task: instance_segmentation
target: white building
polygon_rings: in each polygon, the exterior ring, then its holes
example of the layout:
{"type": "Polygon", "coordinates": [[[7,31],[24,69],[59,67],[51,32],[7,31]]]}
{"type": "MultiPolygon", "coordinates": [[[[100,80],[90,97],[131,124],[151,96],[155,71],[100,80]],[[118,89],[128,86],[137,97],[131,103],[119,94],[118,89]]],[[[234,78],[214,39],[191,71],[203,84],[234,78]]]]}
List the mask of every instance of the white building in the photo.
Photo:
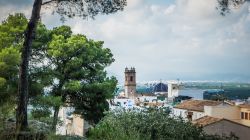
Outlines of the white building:
{"type": "Polygon", "coordinates": [[[184,120],[188,120],[192,121],[200,118],[205,116],[206,115],[204,110],[205,106],[216,106],[220,104],[222,104],[222,102],[206,100],[186,100],[181,103],[175,106],[174,106],[172,111],[173,115],[177,117],[179,116],[183,118],[184,120]]]}
{"type": "Polygon", "coordinates": [[[74,114],[73,115],[74,109],[73,107],[61,107],[59,111],[58,117],[59,119],[62,123],[58,123],[56,130],[56,134],[65,135],[73,135],[84,136],[84,135],[87,131],[90,126],[87,121],[84,120],[80,115],[74,114]]]}
{"type": "Polygon", "coordinates": [[[133,108],[135,105],[135,100],[134,99],[124,98],[116,98],[112,100],[112,105],[111,102],[109,106],[111,110],[118,108],[122,108],[126,109],[133,108]]]}
{"type": "Polygon", "coordinates": [[[211,135],[229,136],[233,133],[235,135],[240,139],[238,140],[249,140],[250,136],[250,127],[246,125],[233,121],[228,119],[222,118],[216,118],[208,116],[205,116],[192,122],[195,124],[202,126],[205,133],[211,135]]]}
{"type": "Polygon", "coordinates": [[[211,116],[217,118],[223,118],[231,120],[239,120],[240,118],[240,108],[238,106],[230,105],[226,103],[221,103],[223,104],[220,104],[216,106],[204,106],[204,110],[205,116],[211,116]]]}
{"type": "Polygon", "coordinates": [[[179,96],[180,85],[179,81],[168,81],[168,98],[171,98],[179,96]]]}
{"type": "Polygon", "coordinates": [[[68,134],[67,131],[67,127],[69,123],[72,120],[70,120],[72,113],[74,110],[74,108],[70,107],[61,107],[59,111],[58,116],[59,121],[60,121],[64,123],[60,124],[57,125],[56,134],[64,135],[68,134]]]}

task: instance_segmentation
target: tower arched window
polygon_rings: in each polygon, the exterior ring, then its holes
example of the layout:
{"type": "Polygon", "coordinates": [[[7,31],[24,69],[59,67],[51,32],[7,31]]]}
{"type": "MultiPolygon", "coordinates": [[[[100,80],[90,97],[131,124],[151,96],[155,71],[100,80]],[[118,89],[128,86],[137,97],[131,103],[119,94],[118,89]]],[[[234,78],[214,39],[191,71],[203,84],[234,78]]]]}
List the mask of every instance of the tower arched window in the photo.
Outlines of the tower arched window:
{"type": "Polygon", "coordinates": [[[130,76],[130,81],[133,81],[133,76],[130,76]]]}

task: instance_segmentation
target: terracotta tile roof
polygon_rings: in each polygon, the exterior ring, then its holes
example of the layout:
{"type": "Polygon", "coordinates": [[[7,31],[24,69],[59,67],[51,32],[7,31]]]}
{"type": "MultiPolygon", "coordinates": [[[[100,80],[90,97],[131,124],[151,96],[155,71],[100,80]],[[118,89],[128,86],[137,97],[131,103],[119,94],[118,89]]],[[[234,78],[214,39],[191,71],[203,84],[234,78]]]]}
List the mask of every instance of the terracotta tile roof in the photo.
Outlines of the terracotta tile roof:
{"type": "Polygon", "coordinates": [[[203,116],[205,117],[200,118],[191,122],[194,124],[196,124],[201,126],[205,126],[209,124],[217,122],[223,119],[219,118],[216,118],[208,116],[203,116]]]}
{"type": "Polygon", "coordinates": [[[164,104],[162,103],[156,102],[158,103],[150,102],[152,103],[147,103],[147,105],[152,106],[162,106],[164,104]]]}
{"type": "Polygon", "coordinates": [[[204,106],[215,106],[220,104],[223,103],[219,101],[203,100],[187,100],[179,104],[174,107],[175,108],[190,110],[195,111],[204,112],[204,106]]]}
{"type": "Polygon", "coordinates": [[[223,121],[226,121],[240,125],[246,127],[250,128],[250,123],[248,122],[244,122],[244,119],[243,121],[241,120],[231,120],[223,118],[217,118],[209,116],[205,116],[196,120],[192,121],[192,123],[200,126],[205,126],[215,123],[225,120],[223,121]]]}
{"type": "Polygon", "coordinates": [[[247,104],[246,103],[238,105],[240,108],[249,108],[250,110],[250,104],[247,104]]]}

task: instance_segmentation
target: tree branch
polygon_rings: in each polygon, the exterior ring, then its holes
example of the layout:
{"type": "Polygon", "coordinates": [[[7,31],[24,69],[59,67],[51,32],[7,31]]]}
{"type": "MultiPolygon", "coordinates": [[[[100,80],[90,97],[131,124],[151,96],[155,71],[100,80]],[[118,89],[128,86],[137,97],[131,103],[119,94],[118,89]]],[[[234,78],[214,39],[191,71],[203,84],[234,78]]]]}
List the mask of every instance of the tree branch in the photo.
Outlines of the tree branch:
{"type": "Polygon", "coordinates": [[[50,4],[50,3],[58,1],[56,0],[49,0],[51,1],[46,1],[41,4],[43,5],[50,4]]]}

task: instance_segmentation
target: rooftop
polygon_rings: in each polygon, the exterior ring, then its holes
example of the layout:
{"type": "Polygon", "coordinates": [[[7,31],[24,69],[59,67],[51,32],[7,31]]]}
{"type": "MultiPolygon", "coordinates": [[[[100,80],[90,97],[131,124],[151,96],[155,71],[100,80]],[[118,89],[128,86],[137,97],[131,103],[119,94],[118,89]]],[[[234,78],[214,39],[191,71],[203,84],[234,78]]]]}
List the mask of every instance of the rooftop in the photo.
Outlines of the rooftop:
{"type": "Polygon", "coordinates": [[[204,106],[214,106],[218,105],[222,103],[221,101],[217,101],[205,100],[186,100],[181,103],[175,106],[174,108],[189,110],[195,111],[204,112],[204,106]]]}
{"type": "Polygon", "coordinates": [[[241,108],[246,108],[250,109],[250,104],[245,103],[243,104],[237,105],[241,108]]]}
{"type": "Polygon", "coordinates": [[[200,118],[191,122],[194,124],[196,124],[202,126],[206,126],[217,122],[222,121],[222,120],[227,121],[238,124],[239,125],[243,125],[241,126],[249,127],[250,129],[250,122],[245,120],[231,120],[223,118],[217,118],[209,116],[205,116],[201,118],[200,118]]]}
{"type": "Polygon", "coordinates": [[[154,94],[156,92],[168,92],[168,86],[166,84],[159,82],[161,83],[156,84],[153,90],[154,94]]]}
{"type": "Polygon", "coordinates": [[[193,121],[193,124],[197,124],[202,126],[206,126],[206,125],[214,123],[219,121],[223,119],[219,118],[218,118],[207,116],[205,116],[203,117],[193,121]]]}

